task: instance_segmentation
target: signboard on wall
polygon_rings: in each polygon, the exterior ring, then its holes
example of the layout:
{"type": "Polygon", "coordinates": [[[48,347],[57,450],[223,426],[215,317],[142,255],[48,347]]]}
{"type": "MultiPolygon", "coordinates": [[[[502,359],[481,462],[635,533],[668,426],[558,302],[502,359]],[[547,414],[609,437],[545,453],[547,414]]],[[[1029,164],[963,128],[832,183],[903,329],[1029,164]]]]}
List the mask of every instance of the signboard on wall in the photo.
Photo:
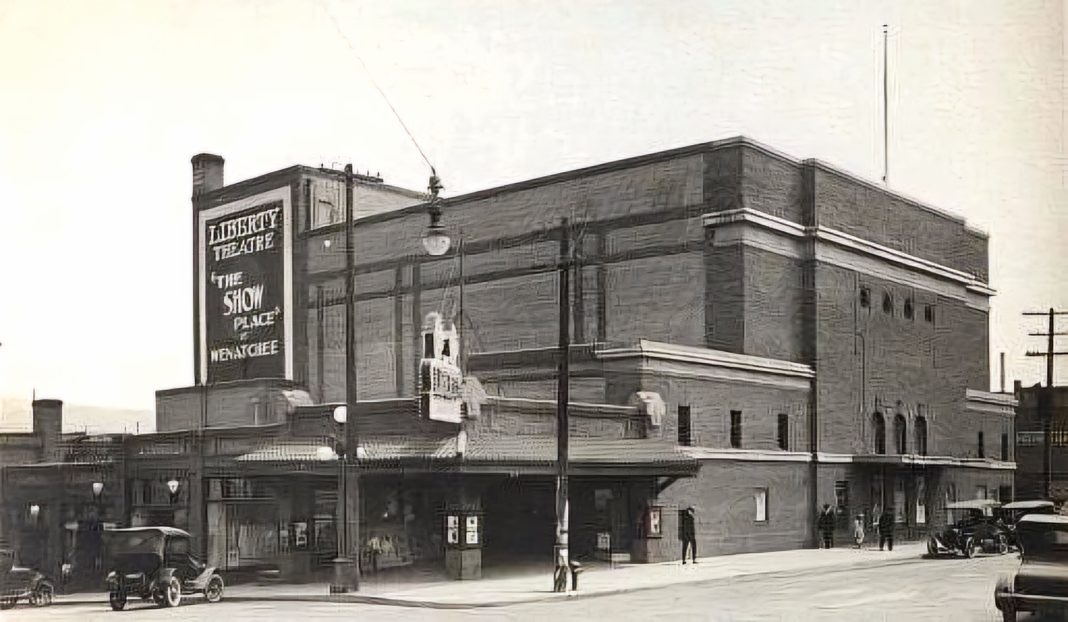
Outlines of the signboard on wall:
{"type": "Polygon", "coordinates": [[[292,298],[292,250],[289,199],[289,186],[202,212],[200,218],[200,332],[201,375],[205,382],[212,383],[257,378],[292,378],[292,322],[290,302],[292,298]]]}

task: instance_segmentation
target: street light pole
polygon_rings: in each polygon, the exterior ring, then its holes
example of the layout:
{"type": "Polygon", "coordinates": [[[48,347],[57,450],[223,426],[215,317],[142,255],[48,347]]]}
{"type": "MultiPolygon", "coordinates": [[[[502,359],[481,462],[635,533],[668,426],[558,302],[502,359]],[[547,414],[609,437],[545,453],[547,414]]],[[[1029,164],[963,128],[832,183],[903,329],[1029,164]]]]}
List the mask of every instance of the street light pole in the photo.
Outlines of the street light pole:
{"type": "Polygon", "coordinates": [[[335,561],[334,580],[330,587],[331,593],[342,593],[359,590],[360,577],[359,558],[359,498],[360,492],[358,466],[349,466],[348,455],[357,456],[358,437],[356,409],[357,397],[357,375],[355,361],[356,351],[354,335],[355,325],[354,302],[354,268],[355,258],[354,241],[353,194],[354,178],[352,164],[347,164],[344,169],[345,179],[345,201],[344,216],[345,238],[345,391],[345,444],[339,462],[341,473],[339,491],[341,498],[341,529],[337,539],[342,552],[335,561]],[[350,516],[349,504],[356,506],[355,516],[350,516]]]}
{"type": "Polygon", "coordinates": [[[559,287],[559,335],[557,405],[557,484],[556,507],[556,539],[554,549],[555,567],[553,592],[566,592],[569,565],[569,506],[568,483],[569,439],[569,415],[568,411],[569,393],[570,302],[570,273],[571,265],[570,230],[568,221],[565,217],[560,226],[559,287]]]}

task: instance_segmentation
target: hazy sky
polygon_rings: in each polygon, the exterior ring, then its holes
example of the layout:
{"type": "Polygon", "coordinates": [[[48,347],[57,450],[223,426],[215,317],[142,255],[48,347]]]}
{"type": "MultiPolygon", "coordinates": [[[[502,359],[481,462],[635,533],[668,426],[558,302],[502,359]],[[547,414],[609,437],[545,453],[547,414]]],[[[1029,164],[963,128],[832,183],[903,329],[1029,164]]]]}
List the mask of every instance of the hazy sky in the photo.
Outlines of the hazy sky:
{"type": "MultiPolygon", "coordinates": [[[[996,351],[1008,350],[1009,376],[1031,383],[1044,377],[1040,359],[1026,359],[1023,351],[1045,345],[1025,334],[1043,324],[1020,320],[1024,308],[1068,307],[1064,143],[1064,5],[1057,1],[804,2],[706,1],[383,2],[218,0],[208,2],[0,0],[0,343],[0,394],[56,397],[70,402],[152,408],[155,390],[191,384],[193,364],[190,156],[206,150],[226,157],[228,183],[294,164],[353,163],[358,170],[380,171],[388,183],[423,189],[428,171],[332,21],[331,14],[412,129],[453,194],[678,146],[744,134],[798,157],[817,157],[874,180],[882,176],[881,24],[890,23],[891,188],[962,215],[992,234],[992,376],[997,379],[996,351]]],[[[1057,377],[1068,381],[1068,356],[1057,377]]]]}

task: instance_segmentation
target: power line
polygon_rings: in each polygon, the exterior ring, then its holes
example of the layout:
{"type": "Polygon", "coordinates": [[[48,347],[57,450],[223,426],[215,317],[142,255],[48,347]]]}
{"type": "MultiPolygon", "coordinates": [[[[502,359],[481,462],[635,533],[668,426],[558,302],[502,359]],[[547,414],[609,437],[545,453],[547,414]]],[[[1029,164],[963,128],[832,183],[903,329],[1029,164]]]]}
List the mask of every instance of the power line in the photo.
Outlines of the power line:
{"type": "Polygon", "coordinates": [[[412,133],[384,91],[379,85],[365,62],[356,50],[349,38],[345,33],[325,0],[320,0],[320,4],[330,19],[338,33],[345,42],[349,50],[361,64],[370,82],[379,93],[398,121],[424,160],[430,168],[432,174],[436,176],[436,169],[420,146],[412,133]]]}

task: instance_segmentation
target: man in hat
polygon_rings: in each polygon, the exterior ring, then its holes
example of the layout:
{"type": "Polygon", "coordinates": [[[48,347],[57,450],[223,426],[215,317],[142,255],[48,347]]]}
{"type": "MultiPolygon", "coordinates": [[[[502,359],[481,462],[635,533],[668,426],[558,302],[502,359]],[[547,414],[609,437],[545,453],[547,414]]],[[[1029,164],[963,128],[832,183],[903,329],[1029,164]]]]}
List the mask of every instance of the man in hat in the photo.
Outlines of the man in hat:
{"type": "Polygon", "coordinates": [[[894,525],[895,519],[893,507],[887,507],[880,516],[878,521],[879,535],[879,547],[882,552],[884,545],[888,546],[889,551],[893,551],[894,529],[894,525]]]}
{"type": "Polygon", "coordinates": [[[682,563],[686,564],[687,549],[689,549],[693,563],[697,564],[696,555],[695,523],[696,521],[695,509],[692,505],[687,507],[680,517],[680,537],[683,546],[682,555],[682,563]]]}
{"type": "Polygon", "coordinates": [[[835,526],[835,515],[834,511],[829,504],[825,503],[818,520],[818,528],[821,535],[823,547],[829,549],[833,547],[833,534],[835,526]]]}

